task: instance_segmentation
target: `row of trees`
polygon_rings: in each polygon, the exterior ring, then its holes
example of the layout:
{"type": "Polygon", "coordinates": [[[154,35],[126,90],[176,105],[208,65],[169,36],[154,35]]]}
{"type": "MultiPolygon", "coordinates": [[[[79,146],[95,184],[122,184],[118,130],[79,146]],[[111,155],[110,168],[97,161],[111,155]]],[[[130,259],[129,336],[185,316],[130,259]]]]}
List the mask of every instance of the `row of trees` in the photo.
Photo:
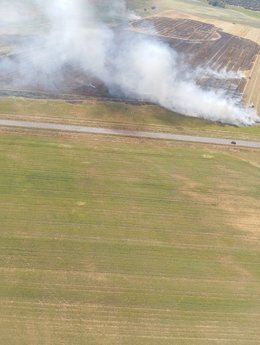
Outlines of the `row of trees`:
{"type": "Polygon", "coordinates": [[[226,3],[231,5],[244,7],[245,8],[253,10],[260,11],[260,0],[225,0],[226,3]]]}
{"type": "Polygon", "coordinates": [[[225,4],[231,4],[229,5],[240,6],[249,9],[253,10],[260,11],[260,0],[208,0],[209,5],[213,5],[212,6],[224,8],[225,6],[225,4]]]}
{"type": "Polygon", "coordinates": [[[209,5],[211,5],[217,7],[225,8],[225,1],[223,0],[208,0],[209,5]]]}

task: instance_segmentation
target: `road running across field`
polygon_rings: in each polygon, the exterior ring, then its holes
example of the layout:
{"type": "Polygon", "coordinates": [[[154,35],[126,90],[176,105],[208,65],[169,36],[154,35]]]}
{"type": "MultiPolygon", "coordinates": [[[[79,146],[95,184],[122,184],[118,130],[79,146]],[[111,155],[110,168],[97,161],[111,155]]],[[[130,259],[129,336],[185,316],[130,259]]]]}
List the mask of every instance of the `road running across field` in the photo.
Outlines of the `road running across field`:
{"type": "Polygon", "coordinates": [[[72,125],[61,124],[40,122],[20,121],[14,120],[0,120],[0,126],[9,127],[13,127],[33,129],[48,130],[52,130],[66,132],[86,133],[91,134],[115,135],[119,136],[141,138],[145,138],[167,140],[182,141],[186,142],[201,143],[223,145],[233,146],[237,146],[249,148],[260,148],[260,141],[252,141],[232,139],[228,139],[205,137],[188,135],[184,135],[167,133],[154,132],[138,131],[133,131],[114,129],[101,128],[72,125]]]}

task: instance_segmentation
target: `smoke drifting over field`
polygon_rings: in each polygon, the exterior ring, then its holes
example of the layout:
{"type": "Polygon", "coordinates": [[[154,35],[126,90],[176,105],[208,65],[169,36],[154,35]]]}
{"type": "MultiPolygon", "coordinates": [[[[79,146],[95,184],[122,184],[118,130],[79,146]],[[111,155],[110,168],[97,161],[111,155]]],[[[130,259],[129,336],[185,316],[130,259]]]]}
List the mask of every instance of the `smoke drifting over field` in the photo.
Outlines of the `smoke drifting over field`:
{"type": "Polygon", "coordinates": [[[166,44],[154,38],[125,31],[112,30],[108,24],[115,16],[126,21],[134,14],[128,11],[124,0],[105,0],[101,1],[87,0],[29,0],[21,2],[12,0],[6,1],[0,0],[1,16],[4,13],[7,23],[10,27],[20,25],[36,12],[41,14],[44,19],[48,24],[48,30],[39,28],[39,33],[29,40],[23,48],[27,57],[16,59],[4,58],[0,60],[0,75],[3,70],[16,75],[15,82],[22,86],[31,85],[35,83],[58,88],[64,77],[63,66],[70,64],[76,66],[89,75],[102,81],[108,89],[111,95],[141,99],[153,102],[180,113],[210,120],[239,125],[250,125],[255,123],[258,119],[256,112],[252,109],[247,109],[236,100],[229,98],[222,93],[202,90],[194,80],[197,76],[196,72],[191,73],[182,62],[180,57],[166,44]]]}

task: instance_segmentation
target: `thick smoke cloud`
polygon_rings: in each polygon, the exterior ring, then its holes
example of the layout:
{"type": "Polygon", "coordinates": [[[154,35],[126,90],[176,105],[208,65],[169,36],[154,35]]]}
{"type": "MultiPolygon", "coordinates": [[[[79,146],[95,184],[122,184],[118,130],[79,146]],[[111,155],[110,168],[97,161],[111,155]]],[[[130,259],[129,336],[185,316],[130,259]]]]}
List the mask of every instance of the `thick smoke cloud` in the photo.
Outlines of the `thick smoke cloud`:
{"type": "Polygon", "coordinates": [[[229,98],[222,93],[202,90],[194,80],[199,72],[189,73],[177,53],[172,50],[168,45],[154,38],[124,31],[112,30],[110,24],[115,17],[127,21],[133,14],[128,11],[125,1],[121,0],[34,0],[28,0],[23,2],[12,0],[6,1],[0,0],[1,13],[12,13],[10,27],[22,25],[30,16],[41,13],[45,25],[23,48],[25,52],[24,58],[11,60],[2,59],[0,63],[0,75],[3,70],[16,74],[16,80],[22,85],[31,85],[35,82],[57,88],[63,77],[62,69],[64,65],[69,64],[77,65],[81,70],[103,82],[107,87],[112,95],[117,95],[147,100],[183,114],[236,125],[251,125],[259,120],[255,111],[244,107],[236,100],[229,98]]]}

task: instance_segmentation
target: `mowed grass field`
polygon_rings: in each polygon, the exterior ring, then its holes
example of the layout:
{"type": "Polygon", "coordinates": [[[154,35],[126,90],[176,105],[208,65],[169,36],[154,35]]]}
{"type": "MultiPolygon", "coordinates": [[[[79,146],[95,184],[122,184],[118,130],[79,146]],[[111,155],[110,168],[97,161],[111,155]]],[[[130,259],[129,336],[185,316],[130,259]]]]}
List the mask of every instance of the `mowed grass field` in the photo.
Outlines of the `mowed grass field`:
{"type": "Polygon", "coordinates": [[[119,137],[64,135],[44,132],[8,131],[2,129],[0,139],[0,336],[0,343],[11,345],[68,345],[95,344],[146,345],[259,344],[260,334],[260,231],[260,152],[162,141],[128,139],[119,137]]]}

